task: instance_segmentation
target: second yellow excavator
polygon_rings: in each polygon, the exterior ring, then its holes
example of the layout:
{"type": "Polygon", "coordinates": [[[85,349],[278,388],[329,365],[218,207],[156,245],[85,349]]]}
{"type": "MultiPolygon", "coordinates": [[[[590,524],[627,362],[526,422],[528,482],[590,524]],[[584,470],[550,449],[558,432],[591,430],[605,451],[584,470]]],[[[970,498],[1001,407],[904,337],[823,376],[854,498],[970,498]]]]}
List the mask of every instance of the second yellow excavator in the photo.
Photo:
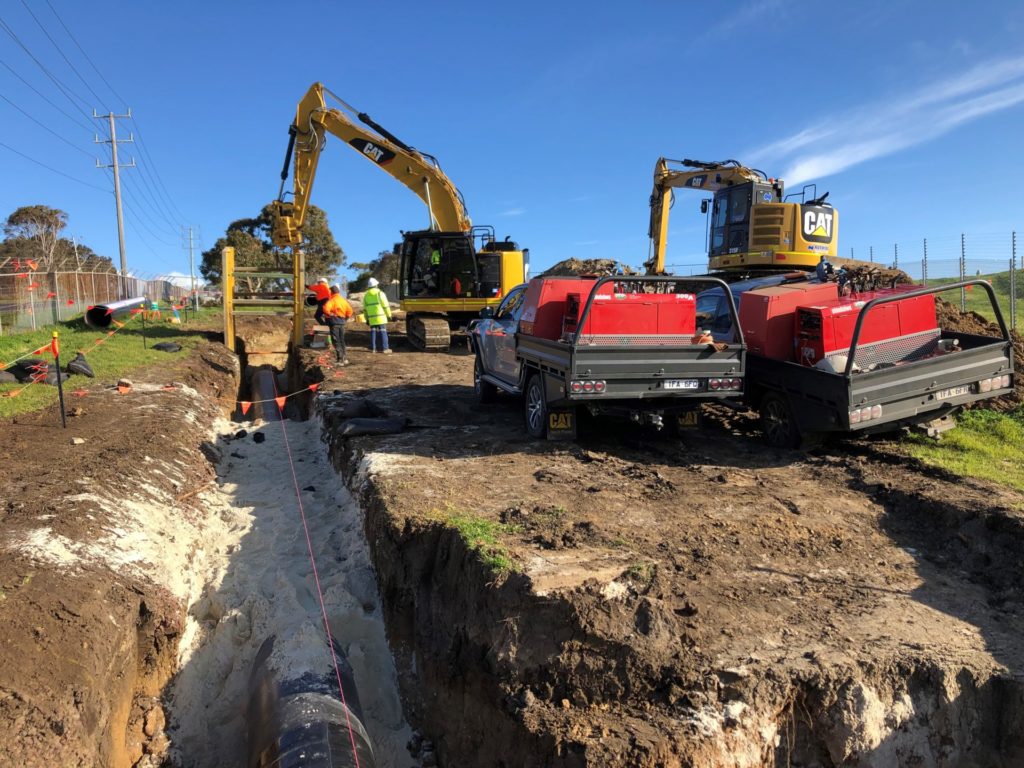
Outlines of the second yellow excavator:
{"type": "Polygon", "coordinates": [[[424,230],[403,232],[403,242],[394,247],[400,258],[399,299],[405,312],[409,342],[421,350],[449,348],[451,328],[477,316],[484,306],[496,307],[511,288],[523,282],[528,268],[528,251],[507,240],[498,242],[492,227],[472,226],[461,193],[442,171],[437,159],[404,143],[365,114],[353,108],[318,82],[313,84],[298,104],[295,122],[289,127],[289,139],[278,198],[274,203],[274,245],[298,247],[321,151],[329,132],[414,192],[427,205],[430,226],[424,230]],[[294,153],[293,200],[284,201],[284,187],[294,153]],[[325,96],[331,96],[343,109],[327,106],[325,96]]]}
{"type": "Polygon", "coordinates": [[[715,193],[712,201],[702,201],[702,213],[712,204],[708,247],[709,271],[772,271],[814,268],[822,256],[836,258],[838,237],[838,211],[825,202],[829,193],[808,199],[806,193],[813,185],[804,188],[799,202],[786,202],[783,180],[770,178],[761,171],[746,167],[734,160],[707,162],[686,159],[679,161],[661,157],[655,165],[649,229],[651,255],[645,266],[649,274],[664,274],[669,215],[675,187],[715,193]]]}

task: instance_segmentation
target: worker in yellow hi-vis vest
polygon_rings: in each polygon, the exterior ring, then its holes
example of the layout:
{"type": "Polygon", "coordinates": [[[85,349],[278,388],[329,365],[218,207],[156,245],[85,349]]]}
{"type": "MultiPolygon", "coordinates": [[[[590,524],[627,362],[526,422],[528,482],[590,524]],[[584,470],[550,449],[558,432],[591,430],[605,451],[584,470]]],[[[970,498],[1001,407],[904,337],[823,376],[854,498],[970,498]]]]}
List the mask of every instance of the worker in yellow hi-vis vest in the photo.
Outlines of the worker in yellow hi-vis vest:
{"type": "Polygon", "coordinates": [[[387,296],[379,289],[379,280],[371,277],[368,282],[369,288],[365,293],[363,299],[363,311],[366,317],[366,321],[370,328],[370,352],[377,352],[377,339],[380,338],[382,354],[391,354],[393,350],[389,349],[386,323],[391,321],[392,315],[387,296]]]}

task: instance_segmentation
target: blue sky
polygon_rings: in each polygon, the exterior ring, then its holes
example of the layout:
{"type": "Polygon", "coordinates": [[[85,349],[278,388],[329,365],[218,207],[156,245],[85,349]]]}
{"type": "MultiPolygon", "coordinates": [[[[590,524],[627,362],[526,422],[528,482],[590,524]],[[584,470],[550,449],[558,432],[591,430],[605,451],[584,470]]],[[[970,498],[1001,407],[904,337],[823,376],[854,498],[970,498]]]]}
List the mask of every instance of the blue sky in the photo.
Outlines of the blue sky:
{"type": "MultiPolygon", "coordinates": [[[[490,224],[530,249],[534,272],[568,256],[613,258],[636,265],[644,260],[651,174],[656,158],[737,159],[785,179],[791,191],[813,180],[840,211],[840,251],[892,250],[890,243],[1024,229],[1020,196],[1012,182],[1024,172],[1024,4],[1001,2],[914,2],[802,3],[762,0],[729,3],[657,2],[286,4],[265,2],[81,3],[68,0],[9,0],[0,17],[42,64],[76,96],[65,97],[0,25],[0,142],[79,180],[110,190],[109,178],[93,166],[103,147],[93,145],[92,110],[131,108],[136,122],[119,121],[119,131],[142,133],[144,146],[121,145],[122,158],[146,166],[126,171],[129,267],[144,273],[188,271],[179,227],[193,225],[208,247],[235,218],[252,216],[275,195],[294,103],[317,79],[405,141],[435,155],[465,196],[474,224],[490,224]],[[54,9],[119,96],[115,97],[61,26],[54,9]]],[[[365,261],[398,240],[398,230],[425,227],[428,215],[414,195],[335,140],[323,156],[312,201],[324,209],[350,261],[365,261]]],[[[69,212],[69,234],[118,259],[112,195],[54,174],[1,146],[0,215],[26,204],[43,203],[69,212]]],[[[697,195],[679,194],[673,213],[668,262],[701,263],[705,232],[697,195]]]]}

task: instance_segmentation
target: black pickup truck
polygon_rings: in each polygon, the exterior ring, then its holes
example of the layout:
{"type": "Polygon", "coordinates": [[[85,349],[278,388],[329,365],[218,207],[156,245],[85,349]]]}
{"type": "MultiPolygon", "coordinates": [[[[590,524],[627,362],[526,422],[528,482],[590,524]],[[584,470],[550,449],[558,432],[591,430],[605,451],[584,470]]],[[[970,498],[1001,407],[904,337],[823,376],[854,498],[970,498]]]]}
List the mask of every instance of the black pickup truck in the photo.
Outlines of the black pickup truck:
{"type": "MultiPolygon", "coordinates": [[[[481,402],[492,402],[499,391],[523,396],[527,431],[536,438],[575,437],[577,410],[580,406],[595,415],[616,415],[661,428],[668,417],[681,426],[697,423],[699,402],[737,397],[743,391],[746,355],[741,334],[728,344],[714,344],[695,327],[695,290],[716,286],[724,290],[726,283],[714,278],[620,277],[598,278],[537,278],[510,291],[495,312],[486,308],[470,328],[470,346],[475,356],[474,387],[481,402]]],[[[725,293],[733,321],[738,319],[731,295],[725,293]]]]}
{"type": "MultiPolygon", "coordinates": [[[[954,415],[965,405],[1013,392],[1013,350],[1010,336],[991,285],[981,279],[881,296],[865,302],[855,323],[848,351],[833,360],[833,366],[816,366],[750,353],[744,403],[758,410],[765,442],[773,446],[790,448],[811,445],[827,433],[867,434],[915,425],[934,435],[955,425],[954,415]],[[862,343],[862,333],[872,313],[893,303],[976,286],[987,292],[1000,333],[999,337],[980,336],[937,327],[929,333],[871,343],[862,343]]],[[[698,297],[698,311],[721,320],[713,328],[717,336],[728,337],[731,319],[724,317],[724,307],[741,306],[747,292],[782,282],[781,278],[734,283],[727,292],[715,287],[698,297]]]]}

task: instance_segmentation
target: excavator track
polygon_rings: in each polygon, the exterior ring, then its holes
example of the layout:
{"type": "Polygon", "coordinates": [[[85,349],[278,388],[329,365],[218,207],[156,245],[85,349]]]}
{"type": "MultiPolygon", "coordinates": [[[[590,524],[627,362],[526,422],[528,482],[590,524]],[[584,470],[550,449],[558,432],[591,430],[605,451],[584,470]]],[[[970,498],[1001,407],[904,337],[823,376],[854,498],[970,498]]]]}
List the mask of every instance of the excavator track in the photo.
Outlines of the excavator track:
{"type": "Polygon", "coordinates": [[[451,335],[448,320],[442,315],[416,313],[407,316],[406,321],[407,337],[411,344],[420,351],[427,351],[446,350],[450,347],[451,335]]]}

